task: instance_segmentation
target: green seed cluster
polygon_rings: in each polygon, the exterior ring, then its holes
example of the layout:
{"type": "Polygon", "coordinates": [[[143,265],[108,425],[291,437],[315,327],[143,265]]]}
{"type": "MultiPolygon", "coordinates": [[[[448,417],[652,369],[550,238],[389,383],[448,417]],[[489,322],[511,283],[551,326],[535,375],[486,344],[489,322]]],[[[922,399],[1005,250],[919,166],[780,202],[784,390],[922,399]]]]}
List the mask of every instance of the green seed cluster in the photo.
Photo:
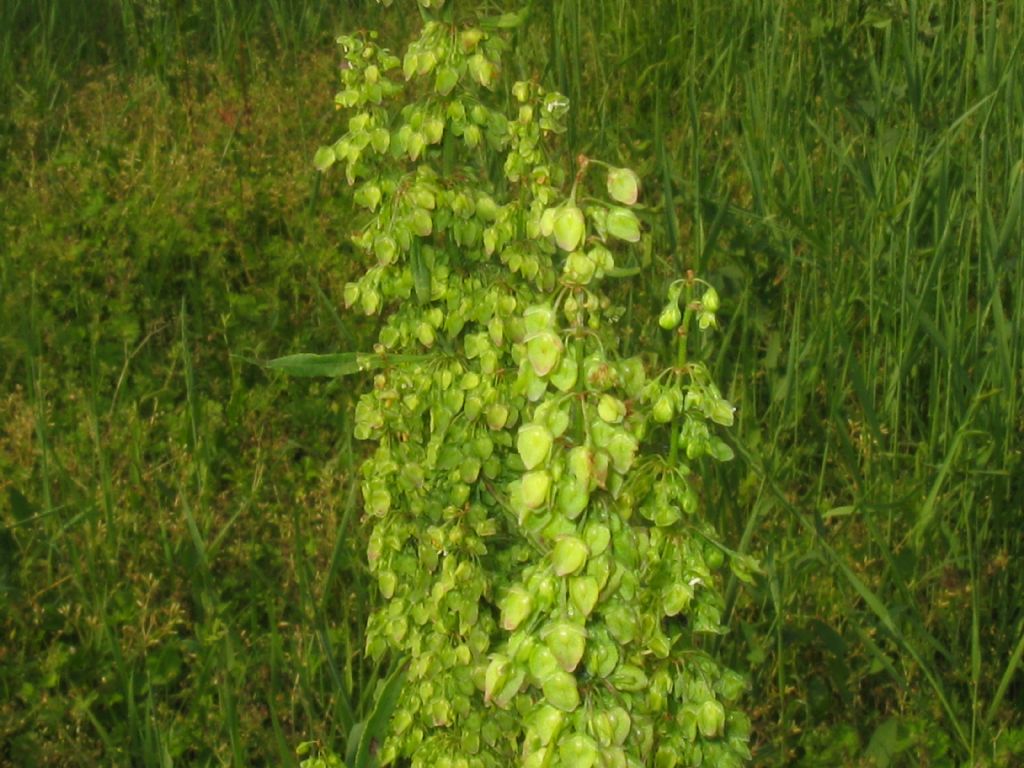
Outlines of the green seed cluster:
{"type": "MultiPolygon", "coordinates": [[[[351,111],[346,134],[316,155],[320,169],[341,163],[364,215],[353,238],[369,267],[344,293],[348,306],[385,317],[375,352],[382,364],[356,410],[356,436],[378,444],[361,469],[365,511],[372,528],[367,558],[384,600],[369,619],[368,650],[377,659],[389,654],[408,660],[405,681],[378,757],[383,765],[409,760],[413,766],[738,766],[747,756],[749,721],[735,706],[744,682],[702,650],[702,637],[719,633],[722,604],[714,573],[723,560],[713,532],[699,515],[700,497],[685,459],[732,455],[708,423],[731,424],[732,412],[700,362],[682,362],[651,377],[643,360],[616,355],[615,311],[601,284],[624,273],[616,264],[642,236],[636,205],[640,183],[634,172],[582,158],[571,182],[547,153],[551,139],[563,131],[568,102],[532,82],[513,85],[514,116],[493,108],[489,92],[499,86],[504,39],[420,0],[428,22],[400,60],[368,38],[341,37],[346,63],[337,104],[351,111]],[[599,197],[587,194],[597,167],[605,171],[599,197]]],[[[691,317],[712,328],[718,300],[712,289],[693,301],[696,280],[674,283],[668,299],[679,315],[662,326],[685,331],[691,317]]]]}

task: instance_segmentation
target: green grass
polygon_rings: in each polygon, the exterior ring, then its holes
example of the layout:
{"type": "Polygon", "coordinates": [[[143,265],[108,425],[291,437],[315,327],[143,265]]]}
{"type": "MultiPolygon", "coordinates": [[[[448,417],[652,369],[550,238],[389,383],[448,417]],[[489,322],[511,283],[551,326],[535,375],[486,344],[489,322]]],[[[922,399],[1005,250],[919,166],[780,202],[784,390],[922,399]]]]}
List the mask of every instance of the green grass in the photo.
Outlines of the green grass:
{"type": "Polygon", "coordinates": [[[174,97],[153,77],[109,74],[90,82],[63,108],[61,141],[36,155],[31,134],[4,179],[4,258],[0,267],[1,424],[0,581],[0,763],[19,765],[293,764],[294,744],[308,736],[342,740],[360,712],[370,670],[361,662],[361,608],[369,599],[351,470],[359,450],[349,436],[350,397],[346,390],[270,378],[254,363],[296,348],[333,348],[360,330],[333,310],[346,273],[340,243],[346,207],[331,194],[310,205],[314,181],[304,148],[330,104],[331,93],[312,84],[329,80],[335,65],[329,53],[306,60],[302,76],[253,77],[258,94],[247,103],[235,81],[211,67],[219,86],[204,96],[174,97]]]}
{"type": "MultiPolygon", "coordinates": [[[[761,765],[1013,765],[1024,752],[1024,607],[1020,597],[1024,334],[1024,2],[777,2],[560,0],[542,5],[508,69],[561,87],[574,102],[571,149],[639,168],[660,257],[630,294],[631,345],[656,344],[653,294],[666,276],[692,267],[720,287],[724,331],[712,342],[717,377],[738,407],[734,463],[706,469],[705,495],[729,544],[761,558],[766,574],[752,589],[729,585],[732,631],[718,650],[749,675],[761,765]]],[[[291,352],[354,349],[369,333],[337,310],[346,274],[344,194],[330,177],[314,192],[310,152],[332,135],[333,25],[375,26],[383,16],[372,3],[178,3],[157,14],[146,3],[103,3],[86,15],[80,3],[54,1],[5,4],[0,21],[0,83],[4,87],[0,308],[0,764],[291,764],[294,746],[308,736],[341,746],[351,724],[367,710],[377,672],[362,663],[360,632],[371,590],[364,576],[359,501],[350,478],[362,448],[348,439],[352,389],[271,378],[250,362],[291,352]]]]}
{"type": "Polygon", "coordinates": [[[814,733],[852,724],[867,748],[875,726],[895,716],[927,746],[929,729],[949,734],[948,755],[982,760],[1019,707],[1006,698],[1019,671],[1024,614],[1019,597],[1021,465],[1022,273],[1022,60],[1022,3],[659,3],[661,24],[650,24],[647,5],[566,3],[552,16],[552,34],[566,46],[554,72],[582,108],[578,124],[598,126],[588,137],[598,154],[618,153],[648,163],[647,179],[659,179],[662,211],[654,220],[666,250],[681,264],[709,273],[735,301],[718,354],[719,371],[739,406],[741,460],[707,485],[722,528],[761,555],[768,567],[767,583],[734,603],[742,631],[721,646],[739,660],[755,655],[755,688],[775,696],[766,713],[777,725],[761,754],[766,763],[797,759],[814,733]]]}

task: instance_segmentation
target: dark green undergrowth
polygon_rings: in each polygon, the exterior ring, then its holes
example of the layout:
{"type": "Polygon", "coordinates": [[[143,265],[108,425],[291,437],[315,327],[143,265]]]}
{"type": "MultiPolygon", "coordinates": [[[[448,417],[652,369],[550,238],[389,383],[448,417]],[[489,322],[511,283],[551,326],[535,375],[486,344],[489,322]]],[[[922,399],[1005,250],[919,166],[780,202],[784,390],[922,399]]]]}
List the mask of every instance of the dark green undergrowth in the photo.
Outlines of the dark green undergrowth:
{"type": "MultiPolygon", "coordinates": [[[[718,285],[723,301],[713,374],[738,409],[732,464],[704,468],[711,521],[733,548],[759,556],[766,574],[752,587],[729,586],[730,633],[718,645],[725,663],[749,673],[757,765],[1015,765],[1024,759],[1024,604],[1022,592],[1024,285],[1024,2],[773,2],[561,0],[538,4],[505,74],[538,79],[573,99],[570,147],[637,168],[656,245],[643,285],[627,297],[632,327],[652,326],[664,277],[691,268],[718,285]]],[[[351,443],[351,387],[280,380],[253,363],[290,351],[358,350],[372,335],[339,307],[349,267],[349,210],[342,182],[314,179],[309,158],[330,127],[336,64],[330,26],[376,26],[383,16],[369,4],[168,4],[164,39],[136,20],[137,41],[70,35],[100,21],[70,9],[61,28],[32,3],[4,6],[20,20],[5,35],[0,298],[0,761],[18,765],[289,763],[297,741],[316,737],[339,748],[372,695],[375,675],[362,660],[362,629],[373,595],[364,576],[360,505],[348,477],[361,446],[351,443]],[[187,22],[226,7],[220,27],[187,22]],[[264,15],[270,6],[294,8],[275,22],[264,15]]],[[[661,344],[625,330],[627,347],[661,344]]],[[[400,48],[401,21],[384,33],[400,48]]]]}
{"type": "Polygon", "coordinates": [[[366,670],[359,660],[365,599],[355,500],[347,481],[354,450],[349,439],[350,398],[339,386],[308,386],[268,377],[257,363],[290,348],[358,344],[359,327],[336,312],[347,257],[339,247],[349,209],[309,169],[307,133],[330,111],[329,94],[318,85],[332,76],[330,57],[313,57],[292,77],[254,73],[247,93],[212,64],[202,69],[211,86],[205,95],[172,96],[158,78],[97,70],[58,113],[23,123],[22,147],[4,178],[2,289],[0,474],[4,499],[0,537],[0,763],[24,765],[291,763],[295,740],[311,730],[337,739],[351,724],[366,670]],[[44,121],[60,122],[61,138],[41,156],[33,150],[44,121]]]}

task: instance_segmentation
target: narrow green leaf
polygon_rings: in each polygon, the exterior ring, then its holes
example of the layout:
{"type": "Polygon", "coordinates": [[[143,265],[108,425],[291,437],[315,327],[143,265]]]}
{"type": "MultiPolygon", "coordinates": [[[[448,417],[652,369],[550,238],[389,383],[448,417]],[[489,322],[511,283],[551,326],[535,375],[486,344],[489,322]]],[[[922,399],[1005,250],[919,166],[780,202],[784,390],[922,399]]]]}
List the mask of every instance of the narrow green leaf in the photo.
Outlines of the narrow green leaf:
{"type": "Polygon", "coordinates": [[[347,352],[343,353],[324,354],[302,353],[276,358],[265,363],[264,367],[298,377],[318,377],[337,378],[396,364],[425,361],[428,355],[378,355],[370,353],[347,352]]]}
{"type": "Polygon", "coordinates": [[[266,368],[283,372],[291,376],[304,377],[340,377],[357,373],[366,369],[360,365],[359,357],[368,358],[371,357],[354,352],[347,353],[321,354],[302,353],[277,358],[269,361],[265,364],[266,368]]]}
{"type": "Polygon", "coordinates": [[[423,258],[419,240],[414,238],[410,252],[411,260],[410,261],[416,296],[420,304],[424,304],[430,301],[431,295],[431,276],[430,271],[423,258]]]}
{"type": "Polygon", "coordinates": [[[365,725],[359,733],[359,741],[351,768],[372,768],[376,762],[375,757],[371,753],[371,745],[382,740],[404,684],[408,666],[403,659],[394,669],[380,687],[373,709],[366,720],[365,725]]]}

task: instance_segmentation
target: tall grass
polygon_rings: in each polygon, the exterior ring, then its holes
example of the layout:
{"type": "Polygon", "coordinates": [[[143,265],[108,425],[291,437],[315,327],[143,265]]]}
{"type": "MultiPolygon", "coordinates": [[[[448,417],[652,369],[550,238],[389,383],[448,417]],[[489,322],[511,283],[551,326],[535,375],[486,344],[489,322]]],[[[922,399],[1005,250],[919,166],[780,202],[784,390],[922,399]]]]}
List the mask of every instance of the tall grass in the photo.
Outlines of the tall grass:
{"type": "Polygon", "coordinates": [[[307,58],[303,54],[318,46],[328,49],[332,38],[340,29],[373,22],[378,12],[374,0],[94,0],[10,0],[0,5],[0,116],[0,150],[13,139],[14,121],[52,109],[64,102],[89,70],[110,65],[123,71],[154,75],[179,94],[206,87],[204,68],[212,61],[243,85],[266,63],[268,52],[276,69],[290,71],[307,58]]]}
{"type": "Polygon", "coordinates": [[[310,737],[340,743],[363,712],[376,673],[361,660],[362,607],[369,599],[351,468],[356,462],[345,391],[267,379],[253,363],[291,346],[328,348],[359,331],[331,309],[345,270],[337,255],[347,211],[343,200],[327,194],[314,207],[304,132],[331,108],[328,81],[336,67],[329,53],[300,62],[294,72],[254,74],[248,114],[241,110],[242,85],[214,62],[194,62],[218,85],[204,94],[177,94],[153,75],[106,71],[69,96],[64,111],[22,124],[25,139],[0,175],[2,252],[0,277],[0,765],[295,765],[295,744],[310,737]],[[55,121],[58,139],[44,156],[32,151],[45,120],[55,121]]]}
{"type": "MultiPolygon", "coordinates": [[[[996,719],[1014,716],[1006,695],[1019,694],[1024,617],[1020,594],[1022,466],[1022,365],[1024,361],[1024,209],[1024,2],[912,2],[908,4],[663,2],[650,4],[555,2],[548,36],[557,41],[552,73],[581,108],[580,124],[597,126],[582,142],[647,161],[661,215],[651,214],[674,269],[682,265],[706,272],[734,298],[716,371],[739,404],[741,460],[707,487],[723,528],[760,553],[770,570],[764,588],[737,602],[738,617],[769,652],[756,685],[777,687],[780,724],[773,760],[790,754],[802,731],[834,718],[839,703],[866,740],[888,714],[920,718],[953,735],[953,752],[976,758],[990,750],[996,719]],[[619,135],[647,136],[645,143],[623,147],[619,135]]],[[[749,632],[722,646],[738,656],[750,655],[749,632]]]]}

